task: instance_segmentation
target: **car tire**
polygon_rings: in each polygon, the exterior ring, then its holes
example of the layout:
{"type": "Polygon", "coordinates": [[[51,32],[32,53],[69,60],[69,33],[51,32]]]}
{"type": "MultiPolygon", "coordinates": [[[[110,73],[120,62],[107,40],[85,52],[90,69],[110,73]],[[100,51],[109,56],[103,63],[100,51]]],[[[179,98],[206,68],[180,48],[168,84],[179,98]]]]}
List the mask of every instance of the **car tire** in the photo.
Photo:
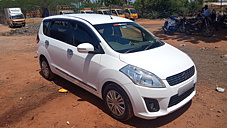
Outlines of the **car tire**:
{"type": "Polygon", "coordinates": [[[55,78],[55,74],[51,71],[48,61],[47,62],[46,57],[45,59],[44,57],[40,59],[40,63],[41,73],[44,78],[48,80],[53,80],[55,78]]]}
{"type": "Polygon", "coordinates": [[[117,85],[113,83],[111,83],[105,88],[104,92],[104,96],[103,98],[106,106],[111,116],[118,120],[122,121],[126,121],[133,117],[133,111],[131,103],[127,95],[123,89],[117,85]]]}

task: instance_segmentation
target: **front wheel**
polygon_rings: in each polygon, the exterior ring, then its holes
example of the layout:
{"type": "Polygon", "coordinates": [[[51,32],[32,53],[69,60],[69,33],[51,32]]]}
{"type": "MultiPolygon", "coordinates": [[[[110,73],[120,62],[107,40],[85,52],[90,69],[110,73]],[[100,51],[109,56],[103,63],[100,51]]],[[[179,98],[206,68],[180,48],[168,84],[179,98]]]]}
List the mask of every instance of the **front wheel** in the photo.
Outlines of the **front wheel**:
{"type": "Polygon", "coordinates": [[[13,28],[14,27],[13,24],[10,23],[9,26],[9,28],[13,28]]]}
{"type": "Polygon", "coordinates": [[[132,108],[131,103],[127,95],[122,88],[121,89],[118,85],[111,83],[105,88],[103,97],[105,104],[108,109],[109,113],[110,111],[111,116],[118,120],[124,121],[129,120],[132,116],[133,118],[133,112],[132,108]]]}
{"type": "Polygon", "coordinates": [[[202,30],[202,33],[204,37],[209,37],[213,35],[214,33],[214,27],[210,25],[209,26],[205,26],[202,30]]]}
{"type": "Polygon", "coordinates": [[[164,26],[162,26],[162,28],[165,34],[167,34],[167,28],[164,26]]]}

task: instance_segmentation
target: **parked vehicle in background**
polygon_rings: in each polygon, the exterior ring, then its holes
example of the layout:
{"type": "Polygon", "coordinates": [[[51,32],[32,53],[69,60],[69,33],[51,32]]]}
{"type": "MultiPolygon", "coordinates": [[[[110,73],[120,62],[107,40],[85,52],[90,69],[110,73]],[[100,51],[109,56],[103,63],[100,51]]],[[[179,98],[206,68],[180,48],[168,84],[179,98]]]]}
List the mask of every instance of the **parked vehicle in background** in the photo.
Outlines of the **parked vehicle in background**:
{"type": "Polygon", "coordinates": [[[177,21],[179,21],[172,16],[171,15],[169,20],[164,22],[164,26],[162,26],[162,28],[164,32],[164,33],[172,35],[176,32],[177,28],[176,24],[177,26],[177,21]]]}
{"type": "Polygon", "coordinates": [[[133,8],[126,8],[124,9],[125,17],[125,18],[132,19],[130,20],[134,20],[138,19],[138,15],[137,11],[133,8]]]}
{"type": "Polygon", "coordinates": [[[186,17],[182,17],[184,18],[179,18],[181,19],[177,20],[176,27],[177,31],[183,33],[185,33],[186,29],[186,21],[187,21],[186,17]]]}
{"type": "Polygon", "coordinates": [[[42,10],[40,8],[38,9],[27,12],[26,13],[26,18],[31,18],[38,17],[42,17],[42,10]]]}
{"type": "Polygon", "coordinates": [[[75,13],[74,10],[74,8],[68,5],[58,5],[57,8],[57,14],[70,14],[75,13]]]}
{"type": "Polygon", "coordinates": [[[109,8],[107,7],[102,7],[98,9],[97,8],[97,13],[100,14],[107,15],[111,15],[111,12],[109,8]]]}
{"type": "Polygon", "coordinates": [[[163,116],[175,111],[183,106],[187,103],[195,96],[196,92],[197,73],[195,65],[188,55],[174,47],[160,40],[147,30],[138,24],[128,19],[115,16],[102,15],[98,14],[66,14],[47,17],[43,19],[37,37],[37,50],[42,76],[48,80],[52,80],[56,74],[75,84],[97,96],[103,100],[110,114],[115,118],[119,120],[125,121],[134,116],[146,119],[154,119],[158,117],[163,116]]]}
{"type": "Polygon", "coordinates": [[[111,11],[112,15],[122,17],[124,17],[125,19],[125,15],[122,9],[118,9],[114,8],[116,9],[111,9],[111,11]]]}
{"type": "Polygon", "coordinates": [[[186,27],[186,20],[188,20],[184,17],[180,19],[177,19],[172,16],[170,16],[170,20],[164,22],[164,26],[162,28],[164,32],[164,33],[172,35],[177,31],[183,33],[185,33],[186,27]]]}
{"type": "Polygon", "coordinates": [[[24,24],[26,24],[24,15],[21,10],[21,8],[4,8],[5,18],[6,16],[7,23],[9,26],[10,27],[21,27],[26,25],[24,24]]]}
{"type": "Polygon", "coordinates": [[[209,37],[213,35],[214,33],[214,31],[215,29],[211,20],[209,17],[196,17],[198,18],[188,19],[186,21],[186,28],[185,33],[188,35],[190,35],[195,32],[202,32],[203,36],[205,37],[209,37]]]}
{"type": "Polygon", "coordinates": [[[94,11],[90,8],[84,8],[79,11],[80,13],[89,14],[94,14],[94,11]]]}

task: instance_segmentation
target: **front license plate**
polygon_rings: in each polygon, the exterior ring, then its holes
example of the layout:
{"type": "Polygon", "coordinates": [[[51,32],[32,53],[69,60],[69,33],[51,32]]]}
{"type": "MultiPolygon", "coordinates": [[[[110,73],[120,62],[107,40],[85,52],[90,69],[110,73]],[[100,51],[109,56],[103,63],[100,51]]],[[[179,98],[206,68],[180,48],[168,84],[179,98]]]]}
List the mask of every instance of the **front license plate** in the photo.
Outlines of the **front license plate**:
{"type": "Polygon", "coordinates": [[[192,81],[190,82],[184,86],[180,88],[179,88],[178,92],[178,96],[182,95],[184,93],[190,89],[194,86],[194,81],[192,81]]]}

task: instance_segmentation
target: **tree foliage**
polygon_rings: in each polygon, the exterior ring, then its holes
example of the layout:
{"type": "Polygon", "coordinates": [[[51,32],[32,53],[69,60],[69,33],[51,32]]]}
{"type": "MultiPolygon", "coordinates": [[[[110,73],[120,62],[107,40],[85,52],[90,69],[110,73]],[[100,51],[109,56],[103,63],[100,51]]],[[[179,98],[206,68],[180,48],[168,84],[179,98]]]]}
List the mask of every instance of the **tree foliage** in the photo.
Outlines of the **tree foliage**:
{"type": "Polygon", "coordinates": [[[3,10],[3,8],[18,7],[19,7],[24,11],[28,11],[33,10],[39,8],[46,8],[53,9],[53,8],[55,9],[57,5],[67,5],[73,3],[71,2],[80,1],[78,0],[0,0],[0,9],[3,10]]]}
{"type": "Polygon", "coordinates": [[[190,12],[190,11],[194,11],[201,7],[203,0],[196,0],[189,2],[191,1],[185,0],[136,0],[134,4],[135,8],[138,10],[142,17],[153,18],[165,18],[171,16],[169,15],[178,16],[183,16],[190,12]]]}
{"type": "Polygon", "coordinates": [[[205,0],[205,2],[218,2],[220,0],[205,0]]]}
{"type": "MultiPolygon", "coordinates": [[[[189,13],[196,12],[202,7],[203,0],[136,0],[134,4],[133,4],[137,11],[139,12],[140,16],[148,18],[163,18],[171,16],[169,15],[178,16],[182,16],[189,13]]],[[[0,0],[0,10],[3,11],[3,8],[16,7],[21,7],[24,12],[27,11],[31,11],[36,9],[49,8],[47,9],[52,10],[56,9],[57,5],[72,5],[79,10],[80,8],[85,7],[95,8],[99,7],[104,6],[108,7],[119,6],[123,7],[126,4],[130,3],[131,0],[0,0]]],[[[209,1],[218,1],[216,0],[206,0],[209,1]]]]}

